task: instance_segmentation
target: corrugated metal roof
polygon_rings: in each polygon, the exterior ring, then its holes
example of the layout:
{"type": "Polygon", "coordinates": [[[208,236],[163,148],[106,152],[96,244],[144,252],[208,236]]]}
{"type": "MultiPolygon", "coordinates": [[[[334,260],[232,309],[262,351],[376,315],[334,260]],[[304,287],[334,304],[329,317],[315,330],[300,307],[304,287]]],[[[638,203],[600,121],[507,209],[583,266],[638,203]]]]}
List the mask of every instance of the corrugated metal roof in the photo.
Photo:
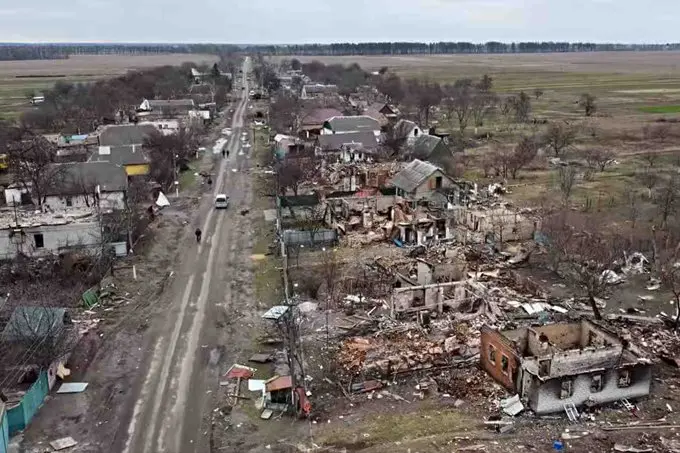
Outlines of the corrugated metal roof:
{"type": "Polygon", "coordinates": [[[414,156],[425,159],[429,158],[432,153],[436,147],[442,140],[442,139],[436,136],[428,135],[420,135],[415,141],[413,146],[414,156]]]}
{"type": "Polygon", "coordinates": [[[359,115],[357,116],[338,116],[328,119],[327,123],[332,130],[336,133],[341,132],[380,131],[380,125],[378,121],[366,115],[359,115]]]}
{"type": "Polygon", "coordinates": [[[151,124],[141,124],[139,125],[132,125],[110,126],[103,130],[99,136],[99,145],[104,146],[140,145],[141,145],[146,137],[155,132],[158,132],[158,128],[151,124]]]}
{"type": "Polygon", "coordinates": [[[378,143],[377,138],[372,131],[365,131],[361,132],[355,132],[339,134],[330,134],[320,135],[318,138],[319,146],[324,150],[339,150],[343,144],[361,144],[366,148],[376,148],[378,143]]]}
{"type": "Polygon", "coordinates": [[[102,154],[100,150],[91,156],[90,162],[108,162],[122,166],[129,165],[141,165],[149,163],[150,159],[146,155],[142,149],[142,145],[129,145],[125,146],[110,146],[107,154],[102,154]]]}
{"type": "Polygon", "coordinates": [[[88,162],[55,164],[49,167],[55,175],[54,184],[48,188],[47,195],[55,195],[82,194],[99,186],[102,192],[126,191],[127,187],[127,176],[125,170],[122,166],[110,162],[98,161],[96,162],[88,162]]]}
{"type": "Polygon", "coordinates": [[[408,193],[412,192],[424,182],[430,176],[440,168],[428,162],[425,162],[415,159],[393,178],[392,183],[394,186],[408,193]]]}
{"type": "Polygon", "coordinates": [[[275,377],[266,382],[265,387],[265,391],[270,392],[288,389],[292,388],[292,376],[278,376],[280,377],[275,377]]]}

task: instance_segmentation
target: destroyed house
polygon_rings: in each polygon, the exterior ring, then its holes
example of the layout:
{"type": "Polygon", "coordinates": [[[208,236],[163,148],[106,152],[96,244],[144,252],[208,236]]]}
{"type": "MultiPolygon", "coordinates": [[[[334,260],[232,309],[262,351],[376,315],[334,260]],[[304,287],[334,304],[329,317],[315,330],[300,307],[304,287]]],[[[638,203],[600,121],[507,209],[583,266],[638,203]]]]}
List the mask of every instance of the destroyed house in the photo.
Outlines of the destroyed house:
{"type": "Polygon", "coordinates": [[[397,190],[397,195],[414,199],[426,198],[431,193],[437,190],[442,190],[456,188],[457,184],[439,168],[433,164],[415,159],[400,172],[396,174],[392,180],[392,184],[397,190]]]}
{"type": "Polygon", "coordinates": [[[327,96],[333,96],[338,94],[338,87],[335,85],[311,84],[303,85],[301,92],[301,99],[314,99],[321,98],[327,96]]]}
{"type": "Polygon", "coordinates": [[[412,148],[412,155],[416,158],[442,164],[450,157],[449,149],[442,139],[436,136],[430,135],[421,135],[415,139],[412,148]]]}
{"type": "Polygon", "coordinates": [[[482,327],[480,361],[483,369],[498,382],[509,390],[518,394],[536,414],[547,414],[585,405],[596,405],[643,397],[649,395],[652,372],[651,361],[639,356],[628,343],[592,321],[584,319],[577,323],[556,324],[505,331],[496,331],[487,326],[482,327]]]}

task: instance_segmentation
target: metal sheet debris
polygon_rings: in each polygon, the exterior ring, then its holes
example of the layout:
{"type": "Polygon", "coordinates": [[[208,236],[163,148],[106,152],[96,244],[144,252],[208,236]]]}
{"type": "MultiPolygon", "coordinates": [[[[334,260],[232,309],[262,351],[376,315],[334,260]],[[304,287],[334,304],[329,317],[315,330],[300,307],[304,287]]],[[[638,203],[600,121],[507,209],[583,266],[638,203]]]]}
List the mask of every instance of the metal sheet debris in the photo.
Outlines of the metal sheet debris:
{"type": "Polygon", "coordinates": [[[56,451],[59,451],[68,448],[76,446],[77,442],[71,437],[65,437],[49,442],[50,446],[56,451]]]}
{"type": "Polygon", "coordinates": [[[88,387],[88,383],[63,383],[57,392],[59,394],[76,393],[80,393],[84,391],[88,387]]]}
{"type": "Polygon", "coordinates": [[[289,311],[289,306],[284,305],[272,306],[266,313],[262,315],[262,318],[277,321],[285,314],[289,311]]]}
{"type": "Polygon", "coordinates": [[[255,354],[249,358],[248,362],[262,363],[266,363],[271,361],[272,359],[272,355],[270,354],[265,353],[261,353],[259,354],[255,354]]]}
{"type": "Polygon", "coordinates": [[[265,387],[265,380],[249,379],[248,382],[248,390],[252,392],[260,392],[264,391],[265,387]]]}
{"type": "Polygon", "coordinates": [[[264,410],[263,410],[260,416],[261,419],[268,420],[272,417],[273,413],[274,412],[270,409],[266,409],[264,410]]]}
{"type": "Polygon", "coordinates": [[[518,394],[511,397],[500,401],[500,405],[505,413],[511,416],[516,416],[524,410],[524,406],[520,400],[520,396],[518,394]]]}

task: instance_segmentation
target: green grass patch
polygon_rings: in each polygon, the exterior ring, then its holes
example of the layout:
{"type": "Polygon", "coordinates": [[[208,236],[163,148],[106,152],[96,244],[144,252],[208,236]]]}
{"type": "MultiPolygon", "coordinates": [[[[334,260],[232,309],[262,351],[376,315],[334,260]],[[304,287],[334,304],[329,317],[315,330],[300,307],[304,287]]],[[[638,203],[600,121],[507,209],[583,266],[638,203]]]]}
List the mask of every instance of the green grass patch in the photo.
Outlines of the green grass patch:
{"type": "Polygon", "coordinates": [[[378,445],[383,445],[388,443],[414,441],[424,437],[433,436],[440,436],[449,437],[468,430],[474,424],[460,412],[455,410],[439,410],[423,408],[417,412],[400,414],[386,413],[376,415],[353,426],[346,426],[322,431],[318,437],[321,444],[329,446],[344,447],[350,449],[357,447],[363,449],[378,445]]]}
{"type": "Polygon", "coordinates": [[[188,169],[180,173],[179,177],[180,189],[181,191],[186,190],[192,187],[196,182],[197,177],[195,176],[196,170],[190,165],[188,169]]]}
{"type": "Polygon", "coordinates": [[[659,114],[667,114],[680,113],[680,105],[659,105],[657,106],[643,106],[638,108],[638,110],[644,113],[659,114]]]}

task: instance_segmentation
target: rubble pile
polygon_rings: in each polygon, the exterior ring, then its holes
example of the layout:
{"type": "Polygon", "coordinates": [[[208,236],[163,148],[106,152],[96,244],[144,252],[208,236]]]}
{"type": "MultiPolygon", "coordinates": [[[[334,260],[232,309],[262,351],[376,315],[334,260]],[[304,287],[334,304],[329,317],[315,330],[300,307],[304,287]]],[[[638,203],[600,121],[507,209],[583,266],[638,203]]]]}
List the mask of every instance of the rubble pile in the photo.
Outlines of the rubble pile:
{"type": "Polygon", "coordinates": [[[433,340],[416,330],[407,331],[387,336],[365,337],[353,337],[343,341],[338,354],[338,360],[344,370],[353,375],[358,375],[378,377],[388,377],[398,374],[429,369],[441,366],[461,364],[469,359],[476,360],[475,354],[476,350],[460,343],[458,337],[450,337],[443,340],[433,340]]]}

